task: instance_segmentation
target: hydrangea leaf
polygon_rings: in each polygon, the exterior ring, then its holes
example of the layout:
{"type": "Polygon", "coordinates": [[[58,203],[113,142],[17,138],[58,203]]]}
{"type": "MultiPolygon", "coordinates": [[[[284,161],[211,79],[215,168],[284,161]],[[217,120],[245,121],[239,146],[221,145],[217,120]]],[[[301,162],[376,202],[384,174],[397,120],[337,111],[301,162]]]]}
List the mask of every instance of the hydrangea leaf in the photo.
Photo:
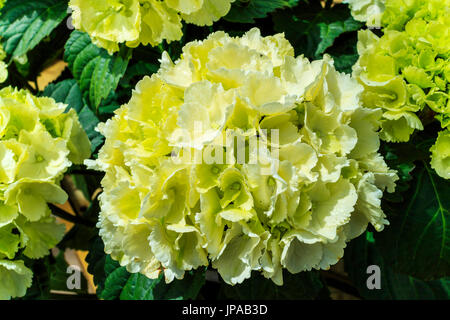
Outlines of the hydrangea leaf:
{"type": "Polygon", "coordinates": [[[127,67],[131,54],[129,50],[125,50],[111,57],[107,51],[98,47],[92,43],[88,34],[78,31],[73,31],[65,46],[64,60],[68,63],[70,70],[80,86],[83,96],[88,102],[90,107],[95,110],[100,106],[101,102],[108,98],[116,88],[127,67]]]}
{"type": "Polygon", "coordinates": [[[360,294],[364,299],[377,300],[432,300],[441,299],[446,300],[450,298],[450,279],[449,277],[428,281],[424,281],[409,275],[396,272],[384,258],[382,252],[384,248],[379,246],[377,241],[373,242],[373,236],[369,231],[351,242],[345,250],[345,269],[353,283],[357,288],[360,294]],[[380,279],[381,289],[369,290],[367,286],[368,273],[366,271],[369,265],[375,265],[380,267],[380,279]]]}
{"type": "Polygon", "coordinates": [[[238,285],[233,286],[225,285],[221,287],[220,295],[226,299],[241,300],[311,300],[316,298],[319,293],[324,287],[324,285],[320,279],[319,273],[315,271],[303,272],[295,275],[285,272],[283,276],[284,280],[284,286],[278,286],[268,279],[266,279],[261,275],[253,274],[251,278],[238,285]]]}
{"type": "Polygon", "coordinates": [[[386,230],[375,237],[381,249],[383,256],[396,272],[401,272],[425,280],[434,279],[450,275],[450,197],[450,182],[439,177],[429,166],[426,161],[422,161],[420,166],[414,172],[415,179],[410,183],[408,202],[406,208],[404,203],[394,204],[389,203],[390,225],[386,230]]]}
{"type": "Polygon", "coordinates": [[[157,279],[150,279],[139,273],[131,275],[126,284],[120,296],[120,300],[180,300],[195,299],[198,295],[200,290],[205,282],[205,271],[203,268],[198,270],[187,273],[182,280],[176,280],[169,284],[166,285],[163,274],[157,279]]]}
{"type": "Polygon", "coordinates": [[[108,256],[106,259],[104,267],[106,277],[104,283],[104,287],[99,295],[102,299],[107,300],[115,300],[119,298],[122,291],[128,280],[130,276],[125,267],[122,267],[108,256]]]}
{"type": "Polygon", "coordinates": [[[32,49],[55,29],[63,20],[67,14],[67,2],[63,0],[42,0],[38,1],[30,0],[8,0],[2,10],[0,21],[0,35],[5,51],[14,57],[19,57],[25,54],[32,49]]]}
{"type": "Polygon", "coordinates": [[[188,272],[182,280],[175,280],[169,284],[165,283],[163,275],[156,279],[150,279],[140,273],[131,274],[108,255],[105,256],[101,250],[102,244],[98,243],[95,250],[90,251],[88,258],[89,267],[88,271],[94,275],[94,281],[99,287],[97,293],[100,298],[107,300],[115,300],[120,298],[122,300],[171,300],[192,299],[196,298],[205,281],[205,269],[188,272]],[[93,251],[98,253],[92,253],[93,251]]]}
{"type": "Polygon", "coordinates": [[[300,0],[238,0],[233,3],[231,8],[227,15],[223,18],[226,20],[231,22],[246,23],[255,23],[255,19],[264,18],[270,13],[278,9],[295,6],[300,0]]]}
{"type": "Polygon", "coordinates": [[[109,257],[109,261],[113,263],[115,268],[120,266],[117,261],[112,260],[111,258],[105,254],[104,250],[104,246],[103,242],[100,237],[97,236],[91,239],[88,255],[86,257],[86,261],[88,264],[87,270],[93,277],[94,284],[97,286],[96,294],[100,297],[104,289],[104,284],[106,277],[106,270],[105,265],[109,257]]]}
{"type": "Polygon", "coordinates": [[[67,79],[60,82],[52,83],[47,86],[44,90],[42,96],[52,97],[56,102],[60,102],[68,105],[68,109],[71,108],[75,110],[78,114],[81,111],[84,105],[83,103],[81,90],[77,83],[74,79],[67,79]]]}
{"type": "Polygon", "coordinates": [[[354,20],[350,13],[349,9],[346,5],[338,4],[330,8],[323,8],[318,0],[311,3],[301,3],[292,10],[279,11],[274,14],[274,27],[277,32],[284,32],[287,38],[295,48],[297,54],[303,53],[309,58],[319,58],[335,41],[339,36],[345,33],[358,30],[362,24],[354,20]]]}

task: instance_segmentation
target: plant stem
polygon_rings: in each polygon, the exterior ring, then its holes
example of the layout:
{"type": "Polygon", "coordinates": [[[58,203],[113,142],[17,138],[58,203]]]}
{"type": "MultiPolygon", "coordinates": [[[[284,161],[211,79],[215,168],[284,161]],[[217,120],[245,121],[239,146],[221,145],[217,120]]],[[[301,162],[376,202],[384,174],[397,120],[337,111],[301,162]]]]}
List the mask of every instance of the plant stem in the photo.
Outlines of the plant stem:
{"type": "Polygon", "coordinates": [[[68,173],[72,174],[87,175],[100,176],[104,175],[104,173],[99,171],[88,169],[76,169],[72,170],[68,173]]]}
{"type": "Polygon", "coordinates": [[[60,218],[65,220],[76,224],[80,224],[89,227],[95,227],[95,223],[86,220],[78,216],[75,216],[56,206],[50,203],[49,207],[54,215],[60,218]]]}

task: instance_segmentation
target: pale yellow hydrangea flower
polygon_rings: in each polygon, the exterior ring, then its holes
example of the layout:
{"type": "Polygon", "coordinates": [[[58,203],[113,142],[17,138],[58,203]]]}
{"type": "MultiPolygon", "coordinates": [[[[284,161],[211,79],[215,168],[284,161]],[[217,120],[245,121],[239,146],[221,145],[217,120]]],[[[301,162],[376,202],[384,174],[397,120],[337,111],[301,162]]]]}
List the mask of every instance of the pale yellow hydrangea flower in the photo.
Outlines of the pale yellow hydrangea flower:
{"type": "Polygon", "coordinates": [[[187,43],[179,61],[172,62],[167,53],[162,54],[160,71],[151,77],[146,77],[138,83],[129,102],[116,111],[116,115],[98,128],[107,138],[97,160],[86,162],[90,167],[106,172],[100,197],[101,211],[98,227],[107,252],[130,272],[139,272],[154,279],[163,271],[167,282],[183,278],[185,271],[212,264],[227,284],[238,284],[250,277],[252,271],[259,271],[279,285],[283,284],[282,269],[286,269],[293,273],[315,269],[327,269],[341,259],[347,242],[363,233],[370,222],[380,232],[388,222],[380,206],[383,191],[393,192],[397,177],[378,152],[381,110],[362,108],[360,98],[363,88],[350,76],[337,72],[330,57],[311,62],[302,56],[294,57],[294,50],[283,34],[263,38],[256,27],[241,37],[234,38],[223,32],[212,33],[206,40],[187,43]]]}
{"type": "Polygon", "coordinates": [[[52,216],[47,202],[63,204],[67,199],[67,195],[59,185],[64,173],[72,163],[80,164],[90,156],[90,143],[79,122],[74,110],[64,113],[66,105],[56,102],[50,98],[34,96],[27,91],[6,87],[0,91],[0,256],[0,300],[23,296],[31,285],[32,271],[27,268],[21,260],[15,260],[16,253],[21,249],[28,258],[36,259],[44,256],[61,240],[65,230],[64,225],[58,224],[52,216]]]}
{"type": "Polygon", "coordinates": [[[124,43],[128,46],[135,47],[140,44],[156,46],[164,40],[168,42],[180,40],[182,36],[182,19],[189,23],[201,26],[210,25],[228,13],[234,0],[99,0],[95,1],[87,0],[71,0],[69,5],[73,12],[72,16],[74,27],[89,34],[95,44],[106,49],[111,53],[119,50],[119,43],[124,43]]]}
{"type": "Polygon", "coordinates": [[[385,9],[385,0],[344,0],[343,2],[348,4],[351,10],[351,13],[354,19],[361,22],[365,22],[368,27],[381,27],[381,18],[383,13],[385,9]]]}

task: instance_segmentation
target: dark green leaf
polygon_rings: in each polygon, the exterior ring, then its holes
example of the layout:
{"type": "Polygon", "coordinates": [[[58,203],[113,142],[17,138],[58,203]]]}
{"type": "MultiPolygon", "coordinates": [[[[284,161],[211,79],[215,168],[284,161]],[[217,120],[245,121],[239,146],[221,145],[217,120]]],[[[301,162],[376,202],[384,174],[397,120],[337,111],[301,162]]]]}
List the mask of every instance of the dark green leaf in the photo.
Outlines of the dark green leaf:
{"type": "Polygon", "coordinates": [[[107,51],[96,46],[92,43],[88,34],[74,30],[71,35],[65,46],[65,51],[64,58],[68,65],[74,77],[79,83],[84,98],[86,99],[93,110],[97,110],[101,103],[111,95],[116,88],[127,67],[132,52],[126,48],[114,55],[109,55],[107,51]]]}
{"type": "Polygon", "coordinates": [[[205,281],[205,272],[202,268],[195,271],[186,272],[184,279],[180,280],[175,280],[166,285],[163,275],[156,279],[150,279],[141,274],[132,274],[128,273],[125,267],[121,267],[118,262],[112,259],[109,255],[105,255],[103,244],[98,236],[93,242],[93,245],[86,259],[89,265],[88,270],[94,277],[94,283],[98,286],[97,290],[97,294],[101,299],[110,300],[120,299],[129,300],[156,300],[195,299],[199,292],[205,281]]]}
{"type": "Polygon", "coordinates": [[[354,20],[351,15],[348,6],[344,5],[338,4],[330,8],[323,8],[318,0],[300,4],[292,10],[285,10],[274,13],[274,27],[277,32],[284,32],[286,37],[294,47],[296,54],[304,54],[311,59],[318,59],[330,47],[339,36],[347,32],[359,30],[362,24],[354,20]]]}
{"type": "Polygon", "coordinates": [[[268,13],[270,13],[278,9],[286,7],[291,7],[297,4],[299,0],[238,0],[233,3],[231,8],[228,14],[223,18],[231,22],[248,23],[255,23],[254,19],[266,17],[268,13]]]}
{"type": "Polygon", "coordinates": [[[135,87],[136,83],[140,80],[146,75],[150,76],[158,71],[159,65],[142,61],[137,61],[137,62],[129,66],[120,82],[120,85],[125,88],[129,88],[131,89],[135,87]]]}
{"type": "Polygon", "coordinates": [[[275,285],[272,280],[266,279],[259,273],[253,273],[251,278],[246,280],[241,284],[233,286],[223,285],[222,290],[222,295],[225,299],[242,300],[298,300],[315,299],[323,287],[323,284],[320,279],[319,273],[315,271],[309,272],[302,272],[294,275],[284,270],[283,276],[284,280],[284,286],[279,286],[275,285]]]}
{"type": "Polygon", "coordinates": [[[200,269],[195,271],[187,272],[182,280],[175,280],[168,284],[165,283],[164,276],[162,275],[157,279],[150,279],[141,274],[132,274],[128,280],[120,296],[120,300],[178,300],[195,299],[205,282],[205,269],[200,269]]]}
{"type": "Polygon", "coordinates": [[[106,255],[104,251],[104,245],[102,239],[98,236],[92,240],[90,249],[88,254],[86,257],[86,261],[88,264],[87,270],[93,277],[94,284],[97,286],[96,292],[98,296],[101,296],[104,287],[104,283],[106,278],[105,266],[106,260],[106,255]]]}
{"type": "Polygon", "coordinates": [[[99,122],[98,119],[88,106],[84,106],[79,113],[79,120],[83,128],[87,134],[89,139],[91,143],[91,151],[94,152],[97,148],[99,146],[103,143],[104,137],[98,132],[94,130],[99,122]]]}
{"type": "Polygon", "coordinates": [[[432,281],[423,281],[407,275],[394,272],[391,267],[387,264],[380,253],[386,248],[380,248],[378,244],[367,240],[367,236],[371,233],[367,233],[351,241],[345,251],[345,267],[351,279],[358,289],[359,293],[366,299],[387,300],[404,300],[417,299],[421,300],[430,299],[450,299],[450,278],[444,278],[432,281]],[[369,290],[367,286],[367,278],[374,273],[367,274],[367,267],[371,265],[377,265],[380,269],[380,281],[381,289],[373,289],[369,290]]]}
{"type": "Polygon", "coordinates": [[[1,11],[0,22],[0,34],[3,46],[6,52],[14,57],[18,57],[23,55],[33,48],[42,40],[50,34],[63,20],[67,14],[67,1],[61,0],[8,0],[1,11]]]}
{"type": "Polygon", "coordinates": [[[125,267],[122,267],[108,255],[105,262],[105,276],[106,276],[103,290],[99,296],[101,298],[107,300],[115,300],[119,298],[123,289],[127,282],[130,277],[130,273],[128,273],[125,267]]]}
{"type": "Polygon", "coordinates": [[[45,89],[42,95],[45,96],[52,97],[55,101],[67,104],[69,108],[75,109],[77,113],[80,113],[84,105],[82,97],[81,91],[77,83],[74,79],[68,79],[60,82],[49,84],[45,89]]]}
{"type": "Polygon", "coordinates": [[[382,249],[382,253],[387,262],[397,271],[426,280],[439,278],[445,276],[450,276],[450,181],[441,178],[431,169],[426,161],[422,161],[420,166],[414,172],[414,179],[410,184],[410,188],[405,196],[405,202],[397,204],[386,204],[386,211],[390,224],[385,231],[376,234],[376,240],[382,249]]]}

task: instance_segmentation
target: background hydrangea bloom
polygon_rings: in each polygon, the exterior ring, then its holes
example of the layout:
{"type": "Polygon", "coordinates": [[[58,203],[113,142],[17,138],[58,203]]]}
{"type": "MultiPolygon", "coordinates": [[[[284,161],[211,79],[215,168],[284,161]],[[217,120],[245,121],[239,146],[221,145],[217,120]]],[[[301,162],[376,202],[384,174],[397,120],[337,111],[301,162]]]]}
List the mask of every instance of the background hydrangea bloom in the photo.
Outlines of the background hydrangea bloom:
{"type": "Polygon", "coordinates": [[[90,156],[90,143],[79,122],[74,110],[64,113],[66,105],[57,103],[51,98],[38,98],[25,91],[8,87],[0,90],[0,263],[0,299],[23,296],[26,290],[31,284],[32,273],[21,260],[14,260],[20,248],[26,257],[36,259],[45,256],[49,250],[61,240],[65,230],[64,225],[56,223],[46,202],[63,203],[67,200],[67,194],[60,188],[59,183],[68,167],[73,163],[80,163],[90,156]]]}
{"type": "Polygon", "coordinates": [[[163,270],[167,282],[182,278],[185,271],[208,265],[210,260],[227,284],[237,284],[250,277],[252,270],[259,271],[279,285],[283,283],[282,268],[294,273],[314,269],[327,269],[341,258],[347,242],[364,232],[369,222],[380,232],[388,222],[380,207],[380,200],[384,190],[393,192],[397,175],[389,169],[378,152],[379,140],[377,133],[382,112],[378,109],[363,108],[359,100],[363,87],[349,76],[336,71],[329,57],[310,63],[304,56],[294,57],[294,50],[282,34],[264,38],[256,28],[237,39],[222,32],[213,33],[205,40],[188,43],[183,50],[182,58],[174,63],[164,52],[159,72],[138,82],[129,103],[117,110],[115,116],[98,127],[107,139],[96,161],[87,161],[87,165],[107,172],[101,184],[104,190],[100,197],[101,211],[98,226],[107,252],[130,272],[139,272],[153,279],[163,270]],[[244,142],[231,148],[224,136],[231,133],[244,142]],[[201,152],[202,161],[193,161],[189,156],[201,152]],[[251,141],[252,137],[260,143],[258,148],[251,141]],[[271,132],[279,132],[278,140],[271,132]]]}
{"type": "Polygon", "coordinates": [[[344,0],[343,2],[348,4],[350,7],[352,16],[358,21],[365,22],[367,26],[372,27],[380,27],[381,21],[381,17],[385,9],[385,4],[386,0],[344,0]]]}
{"type": "MultiPolygon", "coordinates": [[[[383,116],[381,138],[390,142],[407,142],[414,130],[423,130],[423,124],[419,116],[426,114],[430,114],[440,121],[441,126],[444,130],[450,126],[450,109],[449,90],[450,68],[450,1],[426,0],[406,1],[386,0],[386,9],[382,17],[382,23],[384,27],[384,33],[380,38],[368,30],[359,32],[358,50],[360,57],[354,68],[354,75],[365,88],[362,98],[365,107],[383,108],[383,116]]],[[[443,177],[450,175],[450,167],[447,162],[445,170],[442,166],[439,174],[443,177]]],[[[433,154],[434,160],[439,155],[433,154]]]]}
{"type": "Polygon", "coordinates": [[[85,0],[71,0],[69,4],[73,12],[73,24],[77,29],[89,33],[94,43],[106,49],[111,53],[119,50],[118,43],[125,43],[132,48],[142,44],[156,46],[164,40],[168,42],[180,40],[182,36],[182,27],[181,20],[201,26],[210,25],[227,14],[234,0],[124,0],[101,0],[97,1],[85,0]]]}

